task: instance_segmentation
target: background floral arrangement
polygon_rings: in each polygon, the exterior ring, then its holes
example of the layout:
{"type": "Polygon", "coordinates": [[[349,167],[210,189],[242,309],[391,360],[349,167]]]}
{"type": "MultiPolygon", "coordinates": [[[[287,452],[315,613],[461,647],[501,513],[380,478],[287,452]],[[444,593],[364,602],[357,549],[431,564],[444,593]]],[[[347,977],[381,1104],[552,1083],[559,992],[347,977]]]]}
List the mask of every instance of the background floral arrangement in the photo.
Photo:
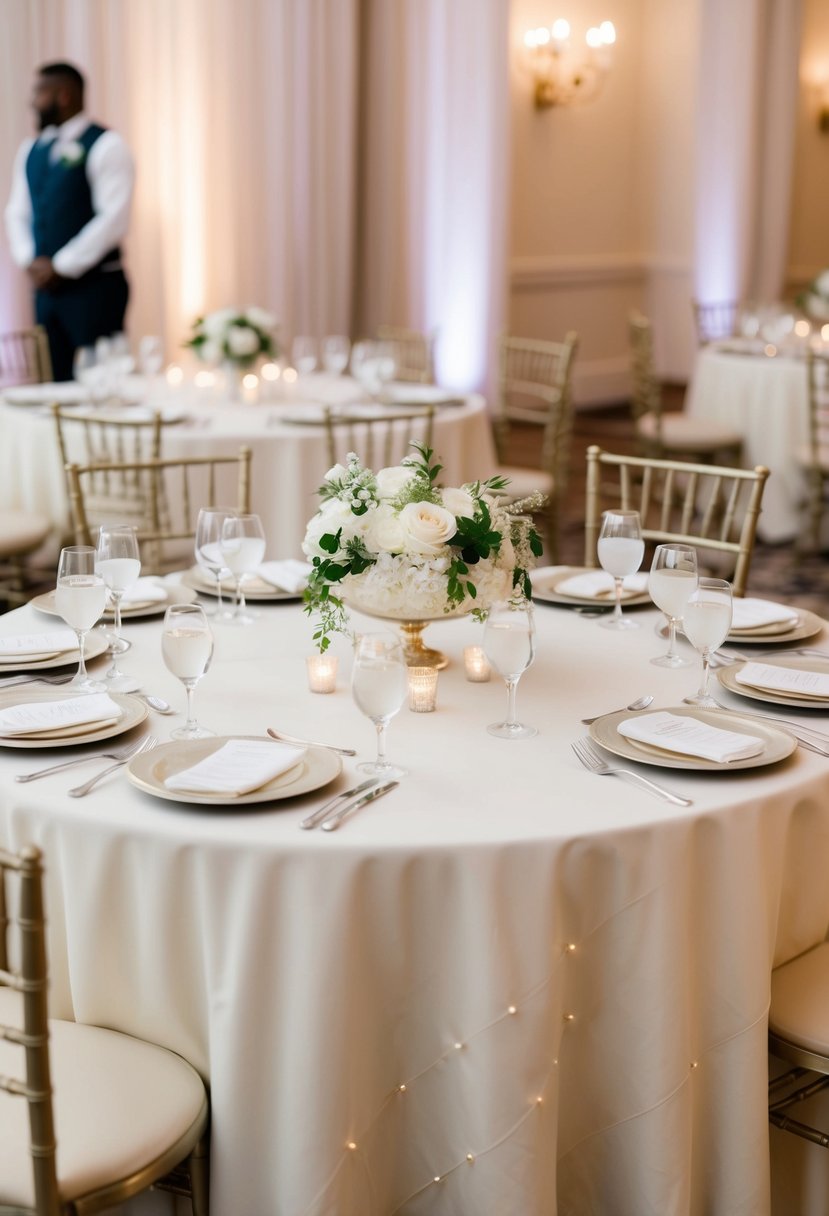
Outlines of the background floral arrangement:
{"type": "Polygon", "coordinates": [[[824,322],[829,321],[829,269],[821,272],[797,298],[796,303],[806,314],[814,319],[824,322]]]}
{"type": "Polygon", "coordinates": [[[217,310],[197,319],[194,323],[192,336],[184,345],[193,349],[202,361],[213,364],[230,362],[240,367],[251,367],[260,356],[272,358],[279,354],[275,333],[277,322],[275,317],[267,311],[258,307],[251,307],[243,311],[229,308],[217,310]]]}
{"type": "Polygon", "coordinates": [[[331,632],[347,632],[346,600],[363,605],[379,616],[425,618],[461,611],[485,610],[492,603],[513,594],[530,597],[529,570],[541,552],[541,539],[523,512],[537,508],[544,500],[540,494],[505,507],[495,497],[508,484],[503,477],[443,489],[436,484],[441,465],[432,463],[433,450],[414,443],[416,453],[397,466],[374,471],[364,468],[355,454],[349,453],[346,466],[336,464],[325,476],[320,510],[309,522],[302,548],[313,566],[305,596],[306,612],[320,615],[314,637],[323,652],[329,645],[331,632]]]}

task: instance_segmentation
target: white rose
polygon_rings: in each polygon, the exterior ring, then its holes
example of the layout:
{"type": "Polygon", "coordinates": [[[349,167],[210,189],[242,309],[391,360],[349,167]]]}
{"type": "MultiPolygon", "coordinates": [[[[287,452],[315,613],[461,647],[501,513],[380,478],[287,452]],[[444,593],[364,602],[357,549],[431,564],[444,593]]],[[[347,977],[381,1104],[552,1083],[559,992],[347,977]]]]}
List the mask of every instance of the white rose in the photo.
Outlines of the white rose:
{"type": "Polygon", "coordinates": [[[209,338],[220,340],[224,337],[225,331],[231,319],[238,315],[238,310],[227,308],[212,312],[205,317],[202,324],[202,328],[209,338]]]}
{"type": "Polygon", "coordinates": [[[820,295],[824,297],[829,297],[829,270],[824,270],[816,279],[814,285],[815,288],[820,295]]]}
{"type": "Polygon", "coordinates": [[[392,499],[396,497],[412,478],[413,474],[412,470],[403,466],[391,466],[379,470],[376,475],[377,490],[379,499],[392,499]]]}
{"type": "Polygon", "coordinates": [[[389,505],[381,504],[370,515],[367,533],[367,541],[369,549],[392,554],[398,554],[406,551],[407,541],[407,534],[398,514],[389,505]]]}
{"type": "Polygon", "coordinates": [[[474,499],[465,489],[450,487],[441,490],[442,501],[445,508],[455,516],[473,517],[476,505],[474,499]]]}
{"type": "Polygon", "coordinates": [[[208,339],[196,348],[196,353],[201,360],[208,363],[217,363],[220,359],[222,354],[220,345],[214,340],[208,339]]]}
{"type": "Polygon", "coordinates": [[[245,310],[244,317],[254,326],[265,331],[271,331],[275,329],[277,324],[277,319],[273,314],[257,306],[253,306],[245,310]]]}
{"type": "Polygon", "coordinates": [[[341,464],[337,463],[325,473],[324,478],[325,482],[332,482],[336,480],[339,480],[346,475],[347,469],[341,464]]]}
{"type": "Polygon", "coordinates": [[[319,543],[322,536],[326,534],[335,535],[342,528],[341,544],[360,530],[358,518],[353,516],[348,505],[337,499],[332,499],[325,502],[318,513],[308,523],[302,548],[307,556],[332,556],[321,549],[319,543]]]}
{"type": "Polygon", "coordinates": [[[455,517],[442,506],[426,502],[407,504],[401,511],[398,517],[406,535],[408,551],[426,556],[436,555],[457,530],[455,517]]]}
{"type": "Polygon", "coordinates": [[[232,325],[229,330],[227,336],[227,344],[230,354],[237,357],[246,357],[256,353],[260,346],[260,340],[258,334],[248,326],[242,325],[232,325]]]}

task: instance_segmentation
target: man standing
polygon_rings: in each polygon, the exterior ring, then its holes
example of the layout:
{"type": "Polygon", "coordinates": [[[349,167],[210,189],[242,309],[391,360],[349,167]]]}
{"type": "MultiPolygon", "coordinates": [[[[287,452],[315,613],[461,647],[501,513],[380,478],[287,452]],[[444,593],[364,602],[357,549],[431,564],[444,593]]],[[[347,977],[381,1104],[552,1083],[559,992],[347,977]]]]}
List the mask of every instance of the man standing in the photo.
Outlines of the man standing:
{"type": "Polygon", "coordinates": [[[34,83],[32,101],[41,135],[24,143],[17,154],[5,220],[13,260],[28,272],[35,291],[35,318],[47,331],[55,380],[72,379],[75,349],[122,330],[129,290],[123,270],[119,244],[127,232],[134,180],[134,164],[123,138],[89,119],[84,112],[84,77],[69,63],[56,62],[40,67],[34,83]]]}

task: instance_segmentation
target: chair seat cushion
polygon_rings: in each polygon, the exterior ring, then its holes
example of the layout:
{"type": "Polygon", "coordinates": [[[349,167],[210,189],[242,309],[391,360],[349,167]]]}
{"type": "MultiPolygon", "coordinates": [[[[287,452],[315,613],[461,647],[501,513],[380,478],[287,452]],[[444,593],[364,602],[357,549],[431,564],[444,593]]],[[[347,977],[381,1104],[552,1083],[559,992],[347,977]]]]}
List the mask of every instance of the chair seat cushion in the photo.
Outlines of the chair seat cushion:
{"type": "MultiPolygon", "coordinates": [[[[742,443],[742,436],[730,427],[712,420],[694,417],[680,412],[667,412],[662,414],[661,441],[664,447],[682,451],[714,452],[725,447],[739,447],[742,443]]],[[[655,440],[657,435],[657,420],[655,414],[647,414],[637,422],[637,429],[644,438],[655,440]]]]}
{"type": "MultiPolygon", "coordinates": [[[[199,1075],[182,1057],[156,1046],[110,1030],[50,1019],[49,1024],[59,1192],[65,1202],[126,1177],[160,1157],[194,1126],[206,1103],[205,1089],[199,1075]]],[[[0,1090],[0,1203],[33,1207],[34,1199],[28,1132],[27,1102],[0,1090]]],[[[23,1048],[0,1041],[0,1074],[24,1080],[23,1048]]],[[[20,1026],[22,1018],[20,994],[0,987],[0,1024],[20,1026]]]]}
{"type": "MultiPolygon", "coordinates": [[[[796,457],[799,464],[808,469],[813,468],[813,462],[811,448],[804,447],[797,450],[796,457]]],[[[818,450],[818,468],[823,472],[829,474],[829,447],[820,447],[818,450]]]]}
{"type": "Polygon", "coordinates": [[[34,513],[12,510],[1,510],[0,515],[0,559],[26,555],[40,546],[49,534],[52,526],[47,519],[34,513]]]}
{"type": "Polygon", "coordinates": [[[553,477],[548,471],[514,466],[498,466],[496,473],[510,480],[504,492],[506,498],[511,501],[526,497],[537,491],[546,494],[552,493],[553,485],[553,477]]]}
{"type": "Polygon", "coordinates": [[[778,1036],[806,1050],[822,1055],[829,1055],[829,942],[825,942],[772,972],[769,1029],[778,1036]]]}

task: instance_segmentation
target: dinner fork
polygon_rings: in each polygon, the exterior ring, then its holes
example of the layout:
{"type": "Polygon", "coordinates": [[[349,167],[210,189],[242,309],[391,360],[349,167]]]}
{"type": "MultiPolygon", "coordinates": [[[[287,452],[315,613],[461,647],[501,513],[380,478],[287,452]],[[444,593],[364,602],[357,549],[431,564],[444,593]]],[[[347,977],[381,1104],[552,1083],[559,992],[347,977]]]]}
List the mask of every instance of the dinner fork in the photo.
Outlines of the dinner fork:
{"type": "Polygon", "coordinates": [[[103,778],[125,765],[133,758],[141,754],[146,754],[157,746],[158,740],[153,736],[148,736],[135,750],[132,755],[121,759],[114,764],[103,770],[90,780],[82,785],[69,790],[69,795],[73,797],[82,797],[89,793],[103,778]]]}
{"type": "Polygon", "coordinates": [[[0,689],[23,684],[36,683],[42,683],[52,685],[60,685],[68,683],[74,678],[75,672],[67,674],[47,676],[43,675],[21,675],[0,679],[0,689]]]}
{"type": "Polygon", "coordinates": [[[38,779],[83,763],[105,759],[112,759],[120,763],[128,761],[140,750],[145,740],[134,741],[125,747],[104,752],[98,752],[81,756],[25,774],[16,775],[15,781],[23,783],[38,779]]]}
{"type": "Polygon", "coordinates": [[[586,737],[575,742],[571,746],[577,757],[586,769],[599,775],[614,775],[634,780],[659,797],[675,805],[684,806],[693,805],[692,800],[678,796],[633,770],[612,766],[600,756],[591,740],[586,737]]]}

